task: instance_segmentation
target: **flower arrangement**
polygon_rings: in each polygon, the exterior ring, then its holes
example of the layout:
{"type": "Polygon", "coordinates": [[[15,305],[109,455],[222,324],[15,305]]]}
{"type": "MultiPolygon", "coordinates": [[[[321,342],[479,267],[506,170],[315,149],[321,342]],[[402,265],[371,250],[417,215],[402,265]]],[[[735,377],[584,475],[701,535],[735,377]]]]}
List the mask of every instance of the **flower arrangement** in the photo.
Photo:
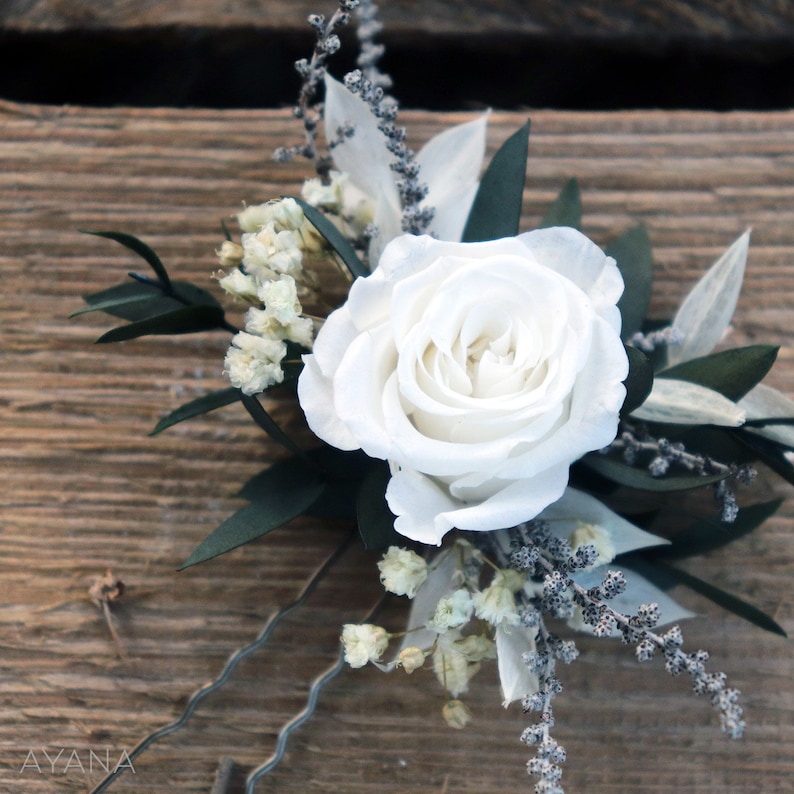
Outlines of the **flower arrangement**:
{"type": "Polygon", "coordinates": [[[688,673],[695,693],[708,697],[727,736],[738,738],[745,727],[738,692],[708,666],[707,652],[685,650],[679,623],[691,614],[666,595],[671,583],[683,583],[764,629],[782,633],[776,622],[745,601],[670,564],[675,559],[702,553],[750,532],[776,511],[777,501],[738,506],[736,490],[752,482],[757,461],[794,484],[794,402],[762,382],[777,356],[773,345],[725,346],[748,255],[749,232],[742,235],[697,282],[669,322],[648,318],[653,259],[645,230],[633,227],[603,251],[580,231],[581,201],[575,179],[566,184],[537,230],[519,230],[530,123],[509,137],[483,170],[487,114],[441,133],[417,153],[408,148],[388,78],[380,72],[374,3],[342,0],[330,18],[310,17],[317,38],[312,57],[295,65],[303,83],[294,113],[304,126],[304,140],[276,151],[276,160],[304,157],[315,165],[300,194],[245,208],[238,214],[239,241],[227,232],[219,247],[219,287],[246,309],[242,329],[232,324],[214,294],[172,277],[153,250],[124,232],[91,232],[123,244],[145,260],[154,272],[86,297],[87,307],[129,321],[101,336],[101,342],[219,329],[232,335],[224,366],[231,385],[184,405],[159,421],[155,431],[240,401],[257,424],[290,454],[248,482],[241,493],[249,502],[204,539],[183,567],[205,562],[305,515],[354,522],[364,545],[384,553],[377,567],[385,591],[411,601],[405,626],[390,629],[370,621],[341,627],[342,656],[351,668],[372,664],[387,671],[431,669],[444,695],[441,716],[451,728],[463,728],[472,720],[464,695],[483,664],[495,661],[505,708],[517,701],[531,718],[520,739],[535,750],[527,765],[537,793],[558,794],[567,751],[554,739],[554,698],[563,690],[555,668],[575,661],[578,651],[565,626],[631,644],[640,663],[661,656],[670,675],[688,673]],[[317,443],[306,447],[285,432],[260,398],[274,388],[293,392],[317,443]],[[664,500],[701,487],[714,493],[716,509],[671,532],[664,500]],[[338,82],[326,68],[354,11],[359,14],[360,67],[338,82]]]}

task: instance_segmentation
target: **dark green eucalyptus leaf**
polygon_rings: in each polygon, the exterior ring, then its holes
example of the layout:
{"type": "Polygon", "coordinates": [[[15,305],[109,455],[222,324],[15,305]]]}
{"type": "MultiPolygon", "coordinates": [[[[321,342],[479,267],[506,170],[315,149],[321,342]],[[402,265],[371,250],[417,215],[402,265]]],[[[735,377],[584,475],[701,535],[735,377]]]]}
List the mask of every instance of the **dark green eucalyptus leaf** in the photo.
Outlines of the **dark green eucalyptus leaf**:
{"type": "Polygon", "coordinates": [[[261,474],[257,484],[256,500],[240,509],[227,519],[196,548],[179,570],[184,569],[213,558],[265,535],[287,523],[303,513],[317,500],[325,486],[323,482],[304,467],[299,473],[286,461],[282,464],[276,464],[261,474]]]}
{"type": "Polygon", "coordinates": [[[627,415],[640,406],[649,395],[653,385],[653,368],[647,356],[636,348],[625,346],[629,362],[629,374],[624,382],[626,389],[626,396],[621,411],[621,415],[627,415]]]}
{"type": "Polygon", "coordinates": [[[221,308],[221,303],[214,294],[189,282],[181,280],[172,281],[173,292],[172,293],[178,301],[187,305],[192,305],[209,306],[221,308]]]}
{"type": "Polygon", "coordinates": [[[351,480],[336,480],[328,483],[316,501],[305,511],[306,515],[325,520],[335,520],[356,521],[357,517],[356,504],[357,496],[361,485],[361,481],[351,480]]]}
{"type": "Polygon", "coordinates": [[[89,309],[100,304],[108,304],[113,303],[117,305],[102,309],[107,314],[131,321],[135,321],[161,314],[174,309],[180,308],[183,304],[165,295],[158,287],[134,281],[123,283],[84,297],[89,309]],[[136,301],[140,298],[141,302],[136,301]]]}
{"type": "Polygon", "coordinates": [[[784,417],[775,416],[773,417],[762,418],[746,420],[743,427],[748,427],[761,428],[780,425],[794,425],[794,416],[784,417]]]}
{"type": "Polygon", "coordinates": [[[746,464],[752,464],[758,457],[736,440],[733,429],[713,426],[701,426],[689,427],[655,424],[649,424],[650,433],[657,437],[663,437],[683,443],[688,452],[707,456],[712,459],[739,465],[746,464]]]}
{"type": "Polygon", "coordinates": [[[311,205],[299,198],[293,198],[301,207],[305,216],[338,255],[354,278],[368,276],[369,272],[363,264],[350,243],[331,221],[321,212],[311,205]]]}
{"type": "Polygon", "coordinates": [[[214,410],[240,401],[241,393],[239,389],[232,387],[213,391],[181,406],[160,419],[149,435],[153,436],[179,423],[214,410]]]}
{"type": "Polygon", "coordinates": [[[84,233],[113,240],[128,248],[145,260],[151,266],[157,277],[167,291],[172,290],[170,279],[164,266],[155,252],[146,244],[135,236],[126,233],[110,231],[103,231],[81,230],[84,233]]]}
{"type": "MultiPolygon", "coordinates": [[[[293,458],[289,464],[293,469],[291,476],[305,476],[320,477],[327,485],[314,503],[306,509],[305,514],[321,518],[355,520],[357,494],[363,478],[372,466],[372,459],[359,450],[350,453],[327,446],[306,453],[313,464],[309,466],[302,460],[293,458]]],[[[251,479],[244,485],[239,494],[243,498],[255,500],[262,491],[259,483],[269,470],[264,471],[251,479]]]]}
{"type": "Polygon", "coordinates": [[[739,509],[736,519],[730,523],[700,518],[674,536],[671,545],[658,547],[653,553],[654,558],[677,559],[705,553],[724,546],[753,531],[775,513],[782,503],[781,499],[746,506],[739,509]]]}
{"type": "Polygon", "coordinates": [[[622,337],[625,341],[642,328],[650,299],[652,287],[653,261],[651,246],[645,227],[641,225],[629,230],[606,247],[605,253],[615,259],[624,281],[624,291],[618,303],[622,319],[622,337]]]}
{"type": "Polygon", "coordinates": [[[582,209],[580,189],[577,179],[573,176],[565,185],[541,221],[539,228],[548,228],[558,226],[571,227],[577,229],[581,228],[582,209]]]}
{"type": "Polygon", "coordinates": [[[188,305],[202,305],[220,307],[219,301],[208,292],[186,281],[172,281],[172,295],[166,295],[158,286],[137,281],[129,281],[83,297],[89,307],[74,314],[97,310],[101,310],[113,316],[132,321],[136,321],[164,313],[188,305]]]}
{"type": "MultiPolygon", "coordinates": [[[[111,315],[120,316],[119,309],[127,314],[127,309],[132,309],[132,314],[139,315],[150,310],[149,308],[154,303],[151,293],[142,294],[110,299],[89,304],[89,305],[70,314],[69,319],[85,314],[97,311],[103,311],[111,315]],[[145,303],[149,306],[140,305],[145,303]]],[[[148,313],[143,316],[152,316],[148,313]]]]}
{"type": "Polygon", "coordinates": [[[621,485],[637,489],[656,492],[669,492],[689,490],[711,484],[724,479],[729,476],[729,472],[710,475],[701,475],[688,473],[655,477],[646,469],[633,467],[622,462],[598,453],[593,453],[582,458],[582,463],[604,477],[621,485]]]}
{"type": "Polygon", "coordinates": [[[177,335],[212,330],[224,327],[224,312],[217,307],[192,305],[188,306],[180,305],[180,308],[132,322],[126,325],[111,329],[96,340],[97,344],[124,341],[150,335],[177,335]]]}
{"type": "Polygon", "coordinates": [[[391,513],[385,498],[385,491],[390,478],[388,465],[381,461],[374,461],[369,473],[365,477],[358,491],[356,509],[359,532],[366,548],[372,550],[378,550],[405,541],[394,529],[395,516],[391,513]]]}
{"type": "Polygon", "coordinates": [[[519,229],[527,162],[527,152],[530,124],[529,120],[508,138],[494,155],[482,178],[462,235],[462,242],[475,242],[515,236],[519,229]]]}
{"type": "Polygon", "coordinates": [[[259,502],[268,503],[277,498],[280,491],[291,488],[295,482],[321,483],[325,482],[325,478],[320,475],[316,466],[308,464],[302,459],[294,457],[290,457],[269,466],[252,477],[242,487],[236,495],[251,502],[259,502]]]}
{"type": "Polygon", "coordinates": [[[345,451],[327,445],[323,446],[309,452],[309,456],[324,474],[329,481],[344,480],[362,481],[372,468],[373,460],[361,450],[345,451]]]}
{"type": "Polygon", "coordinates": [[[756,434],[740,429],[732,431],[733,438],[751,451],[755,457],[790,484],[794,485],[794,467],[785,455],[787,448],[756,434]]]}
{"type": "Polygon", "coordinates": [[[661,378],[673,378],[698,384],[712,389],[735,401],[740,399],[764,378],[771,368],[777,356],[779,347],[767,345],[754,345],[739,348],[735,348],[686,361],[668,368],[656,375],[661,378]]]}
{"type": "Polygon", "coordinates": [[[671,582],[683,584],[728,611],[767,631],[786,637],[786,632],[776,621],[755,606],[732,594],[687,572],[654,559],[649,559],[647,553],[641,557],[633,555],[624,559],[625,566],[644,576],[662,589],[669,589],[671,582]]]}
{"type": "Polygon", "coordinates": [[[344,451],[328,446],[309,452],[310,457],[323,473],[327,486],[317,501],[308,509],[306,514],[321,518],[334,519],[356,520],[356,504],[361,483],[372,467],[374,461],[360,450],[344,451]]]}
{"type": "Polygon", "coordinates": [[[274,440],[305,461],[309,461],[307,454],[284,432],[278,424],[262,405],[258,398],[254,395],[241,394],[240,398],[244,406],[259,427],[263,430],[274,440]]]}
{"type": "Polygon", "coordinates": [[[569,471],[569,486],[586,492],[597,497],[603,497],[602,501],[616,492],[620,487],[618,483],[599,474],[580,460],[573,463],[569,471]]]}

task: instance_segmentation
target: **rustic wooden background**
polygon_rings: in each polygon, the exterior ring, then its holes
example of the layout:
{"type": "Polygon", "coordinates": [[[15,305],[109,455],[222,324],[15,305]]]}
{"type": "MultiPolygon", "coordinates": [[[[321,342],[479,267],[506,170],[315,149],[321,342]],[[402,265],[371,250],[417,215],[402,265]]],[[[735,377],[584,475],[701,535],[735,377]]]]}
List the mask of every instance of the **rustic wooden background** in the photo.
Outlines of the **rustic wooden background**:
{"type": "MultiPolygon", "coordinates": [[[[87,770],[89,751],[116,760],[145,734],[177,717],[190,692],[216,675],[231,652],[254,638],[268,616],[292,599],[347,529],[305,520],[210,563],[178,574],[176,568],[202,538],[240,504],[236,487],[280,454],[236,406],[147,438],[159,416],[220,385],[224,335],[146,339],[98,349],[91,344],[113,321],[94,315],[68,320],[84,293],[114,284],[139,263],[119,245],[80,234],[79,229],[120,229],[139,235],[160,253],[172,273],[211,288],[221,224],[241,205],[296,191],[308,172],[305,164],[274,165],[270,151],[300,134],[288,110],[104,109],[0,102],[0,503],[3,507],[0,540],[0,791],[41,793],[87,792],[102,777],[87,770]],[[127,587],[114,615],[123,657],[87,588],[110,567],[127,587]],[[22,768],[32,749],[42,769],[22,768]],[[53,772],[43,755],[63,752],[53,772]]],[[[584,191],[584,230],[602,244],[639,221],[647,226],[658,266],[654,309],[668,315],[693,281],[747,227],[754,229],[745,286],[736,317],[735,343],[780,342],[782,349],[770,382],[794,396],[794,113],[626,112],[597,113],[534,111],[523,225],[530,229],[567,178],[576,174],[584,191]]],[[[746,739],[734,744],[720,735],[712,709],[655,665],[639,666],[619,644],[582,637],[580,661],[560,672],[567,689],[559,699],[557,737],[569,750],[564,779],[568,794],[773,794],[790,791],[794,777],[794,669],[789,641],[753,628],[681,589],[676,596],[700,615],[684,625],[688,648],[704,647],[743,693],[749,726],[746,739]]],[[[316,717],[294,735],[283,763],[257,790],[458,794],[532,790],[523,765],[530,754],[517,740],[527,721],[518,708],[501,709],[493,670],[480,673],[466,699],[476,719],[465,731],[453,732],[440,720],[441,694],[431,674],[390,675],[369,669],[343,672],[322,694],[316,717]]],[[[110,792],[210,792],[221,757],[248,769],[271,754],[279,727],[303,706],[310,681],[335,658],[340,623],[359,620],[380,594],[373,557],[357,548],[347,554],[307,604],[281,625],[266,648],[244,662],[227,685],[201,705],[187,727],[148,750],[110,792]]],[[[794,500],[790,488],[765,476],[744,499],[790,498],[780,515],[731,548],[688,563],[689,569],[742,595],[794,631],[794,500]]],[[[633,3],[570,4],[570,15],[544,25],[592,22],[595,30],[700,30],[713,39],[773,38],[792,26],[789,3],[669,3],[663,19],[633,3]]],[[[193,3],[69,3],[11,0],[0,9],[1,25],[35,30],[184,24],[193,3]]],[[[207,21],[200,2],[190,24],[287,25],[282,15],[256,16],[254,3],[239,2],[207,21]]],[[[415,145],[467,114],[403,113],[415,145]]],[[[490,152],[526,118],[522,113],[494,113],[489,128],[490,152]]],[[[415,3],[394,3],[384,16],[398,27],[416,11],[415,3]]],[[[269,406],[299,433],[300,420],[286,403],[269,406]]],[[[383,619],[398,628],[403,612],[396,602],[383,619]]],[[[440,4],[443,25],[464,19],[440,4]]]]}
{"type": "MultiPolygon", "coordinates": [[[[761,0],[727,3],[722,0],[680,0],[668,3],[641,4],[631,0],[571,0],[566,3],[551,3],[540,0],[461,0],[453,4],[438,0],[385,0],[380,3],[381,16],[392,33],[415,33],[417,29],[464,34],[492,32],[502,33],[509,29],[556,35],[587,34],[591,36],[627,37],[649,35],[655,38],[690,36],[705,39],[722,39],[783,37],[794,26],[794,12],[786,0],[761,0]]],[[[0,12],[0,22],[15,29],[28,30],[111,29],[157,27],[176,25],[217,28],[242,26],[284,31],[297,30],[309,14],[325,12],[312,0],[271,0],[266,7],[252,0],[236,0],[219,4],[204,0],[6,0],[0,12]]]]}
{"type": "MultiPolygon", "coordinates": [[[[384,65],[398,80],[400,98],[411,107],[454,111],[486,106],[510,109],[526,106],[577,109],[650,108],[785,109],[794,105],[794,5],[786,0],[670,0],[664,3],[621,0],[390,0],[380,3],[385,28],[379,39],[388,45],[384,65]]],[[[0,96],[17,101],[98,105],[237,107],[278,107],[291,103],[298,87],[292,63],[307,53],[307,14],[333,10],[332,0],[5,0],[0,5],[0,96]]],[[[352,69],[353,49],[345,45],[336,60],[352,69]]],[[[341,32],[346,45],[353,38],[350,30],[341,32]]]]}

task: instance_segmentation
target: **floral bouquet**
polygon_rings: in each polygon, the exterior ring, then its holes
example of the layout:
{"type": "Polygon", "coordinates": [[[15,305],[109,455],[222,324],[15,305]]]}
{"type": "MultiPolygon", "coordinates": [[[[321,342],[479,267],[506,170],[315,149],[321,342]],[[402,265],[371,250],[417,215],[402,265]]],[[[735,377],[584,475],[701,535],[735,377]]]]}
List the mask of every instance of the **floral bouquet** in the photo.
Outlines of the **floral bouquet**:
{"type": "MultiPolygon", "coordinates": [[[[377,20],[373,3],[343,0],[330,18],[309,17],[317,37],[312,57],[295,65],[303,83],[294,114],[304,127],[303,142],[277,150],[276,160],[306,157],[316,169],[298,195],[246,207],[237,215],[240,237],[228,233],[219,248],[218,286],[247,310],[238,329],[212,293],[174,278],[147,244],[123,232],[90,232],[119,242],[147,261],[152,273],[86,297],[87,307],[129,321],[101,336],[101,342],[217,329],[232,335],[224,366],[231,385],[196,399],[161,419],[154,432],[238,401],[287,456],[253,478],[241,491],[248,503],[201,542],[182,567],[204,562],[307,515],[352,523],[366,548],[383,550],[377,568],[385,591],[411,601],[404,625],[348,624],[341,628],[343,662],[410,674],[430,669],[444,694],[441,716],[451,728],[463,728],[472,720],[464,695],[482,664],[497,664],[504,707],[516,703],[530,716],[521,740],[535,750],[527,765],[537,793],[558,794],[566,751],[554,738],[554,698],[562,689],[556,666],[576,660],[575,630],[620,638],[642,663],[659,656],[670,675],[688,674],[694,691],[713,704],[724,732],[737,739],[745,728],[737,691],[707,665],[707,652],[685,648],[679,622],[691,615],[665,592],[680,582],[766,630],[783,633],[776,623],[749,603],[670,564],[677,559],[711,550],[751,531],[776,511],[779,501],[738,506],[736,490],[752,482],[757,461],[794,484],[794,401],[762,383],[778,352],[772,345],[725,346],[748,255],[749,232],[738,238],[692,288],[672,319],[647,318],[654,262],[644,229],[632,227],[603,251],[580,231],[581,201],[575,179],[566,184],[537,230],[519,230],[530,122],[510,136],[483,169],[488,113],[437,135],[417,153],[408,148],[388,78],[378,70],[377,20]],[[268,411],[266,395],[273,389],[293,393],[308,423],[310,444],[289,436],[268,411]],[[338,82],[326,68],[355,9],[359,17],[360,67],[338,82]],[[684,525],[671,519],[673,502],[696,488],[710,491],[715,501],[684,525]]],[[[279,760],[251,773],[247,790],[279,760]]],[[[144,739],[136,753],[168,729],[144,739]]],[[[311,692],[309,715],[323,680],[311,692]]]]}

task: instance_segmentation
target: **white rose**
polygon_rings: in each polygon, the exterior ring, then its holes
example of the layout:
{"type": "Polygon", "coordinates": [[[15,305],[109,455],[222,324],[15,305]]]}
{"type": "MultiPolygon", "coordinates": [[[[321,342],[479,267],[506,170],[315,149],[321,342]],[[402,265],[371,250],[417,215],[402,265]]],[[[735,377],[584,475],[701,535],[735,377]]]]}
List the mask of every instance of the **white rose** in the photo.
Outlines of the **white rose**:
{"type": "Polygon", "coordinates": [[[570,464],[586,453],[607,446],[615,437],[629,363],[620,338],[620,314],[616,304],[624,286],[615,262],[582,234],[570,228],[549,228],[495,241],[467,244],[403,235],[388,245],[374,274],[353,282],[346,304],[330,315],[320,331],[298,383],[298,396],[312,430],[331,445],[346,450],[361,448],[372,457],[389,460],[392,473],[386,496],[400,533],[418,541],[437,544],[449,529],[492,530],[528,521],[564,494],[570,464]]]}

